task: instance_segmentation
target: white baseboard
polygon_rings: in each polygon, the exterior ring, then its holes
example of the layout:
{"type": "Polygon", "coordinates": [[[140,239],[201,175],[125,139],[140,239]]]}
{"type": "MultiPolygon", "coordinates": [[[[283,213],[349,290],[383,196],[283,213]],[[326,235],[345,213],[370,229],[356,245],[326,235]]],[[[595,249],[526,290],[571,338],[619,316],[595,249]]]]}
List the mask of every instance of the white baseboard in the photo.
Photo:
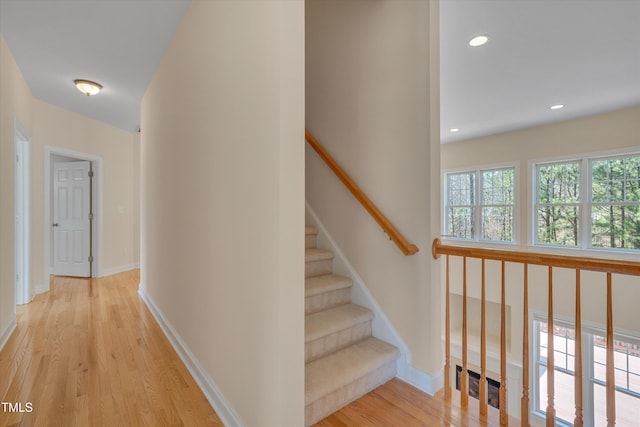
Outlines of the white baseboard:
{"type": "Polygon", "coordinates": [[[429,375],[409,364],[405,364],[401,366],[400,365],[397,377],[432,396],[444,386],[444,374],[442,370],[440,370],[434,375],[429,375]]]}
{"type": "Polygon", "coordinates": [[[138,293],[147,306],[166,336],[211,405],[225,426],[230,427],[243,427],[244,425],[240,418],[227,401],[217,386],[204,370],[196,358],[159,309],[155,304],[151,298],[145,291],[144,286],[140,283],[138,293]]]}
{"type": "MultiPolygon", "coordinates": [[[[99,278],[121,273],[135,269],[140,269],[140,262],[123,265],[116,267],[105,269],[101,271],[96,272],[94,278],[99,278]]],[[[36,295],[41,293],[48,292],[50,289],[49,283],[45,284],[38,284],[33,287],[34,291],[32,298],[36,295]]],[[[53,269],[51,269],[50,274],[53,275],[53,269]]]]}
{"type": "Polygon", "coordinates": [[[334,252],[333,266],[336,273],[349,277],[353,280],[352,295],[352,301],[357,304],[368,308],[373,311],[375,315],[372,324],[372,331],[374,336],[396,346],[401,352],[397,367],[398,377],[404,381],[427,393],[432,395],[442,387],[443,375],[441,371],[434,376],[429,375],[412,366],[411,361],[411,352],[377,302],[362,279],[324,226],[315,212],[310,205],[306,202],[307,217],[310,223],[318,228],[318,241],[320,245],[334,252]]]}
{"type": "Polygon", "coordinates": [[[112,275],[117,274],[131,270],[140,268],[140,263],[130,263],[132,264],[128,264],[115,267],[111,268],[104,269],[100,271],[98,277],[103,277],[112,275]]]}
{"type": "Polygon", "coordinates": [[[9,339],[16,328],[17,325],[15,316],[14,316],[10,323],[7,326],[0,336],[0,352],[3,349],[9,339]]]}

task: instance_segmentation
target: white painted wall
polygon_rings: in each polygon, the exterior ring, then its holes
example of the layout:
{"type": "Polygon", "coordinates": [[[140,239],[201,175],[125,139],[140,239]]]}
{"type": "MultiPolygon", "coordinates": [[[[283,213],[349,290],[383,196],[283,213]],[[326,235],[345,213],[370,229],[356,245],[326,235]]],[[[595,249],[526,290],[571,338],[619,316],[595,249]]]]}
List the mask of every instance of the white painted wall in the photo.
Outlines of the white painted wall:
{"type": "MultiPolygon", "coordinates": [[[[30,90],[19,69],[4,39],[0,32],[0,348],[2,347],[15,323],[15,261],[14,257],[15,243],[15,208],[14,204],[15,156],[14,124],[17,119],[24,131],[32,138],[32,99],[30,90]]],[[[32,209],[30,218],[34,219],[34,213],[32,209]]]]}
{"type": "Polygon", "coordinates": [[[304,308],[304,233],[304,148],[304,1],[281,0],[277,1],[192,1],[144,97],[141,110],[141,194],[142,200],[141,291],[182,341],[207,384],[205,388],[220,392],[211,400],[229,425],[240,424],[257,427],[298,426],[304,423],[304,308]]]}
{"type": "Polygon", "coordinates": [[[420,253],[406,258],[312,150],[306,150],[306,187],[307,201],[357,272],[411,351],[415,368],[429,374],[436,374],[441,368],[440,339],[440,269],[432,268],[431,239],[439,232],[439,214],[431,205],[439,202],[439,121],[438,2],[382,0],[378,1],[346,1],[312,0],[307,2],[306,21],[306,126],[407,239],[419,247],[420,253]]]}

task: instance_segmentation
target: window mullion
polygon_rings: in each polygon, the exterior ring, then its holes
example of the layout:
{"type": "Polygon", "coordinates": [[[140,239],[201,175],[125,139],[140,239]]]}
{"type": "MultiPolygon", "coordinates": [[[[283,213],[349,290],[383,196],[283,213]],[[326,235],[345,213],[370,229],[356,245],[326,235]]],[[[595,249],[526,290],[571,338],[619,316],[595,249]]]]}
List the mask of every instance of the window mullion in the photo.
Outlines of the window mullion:
{"type": "Polygon", "coordinates": [[[482,234],[482,209],[484,201],[481,198],[482,194],[480,190],[483,184],[482,180],[483,180],[482,172],[480,170],[476,170],[475,188],[474,189],[475,193],[474,224],[474,237],[473,235],[475,241],[480,241],[482,234]]]}
{"type": "Polygon", "coordinates": [[[580,230],[581,243],[579,246],[585,249],[592,247],[592,223],[591,219],[592,215],[592,163],[586,158],[582,160],[581,170],[582,169],[580,198],[579,199],[582,205],[581,212],[581,216],[580,220],[582,224],[579,224],[580,230]]]}

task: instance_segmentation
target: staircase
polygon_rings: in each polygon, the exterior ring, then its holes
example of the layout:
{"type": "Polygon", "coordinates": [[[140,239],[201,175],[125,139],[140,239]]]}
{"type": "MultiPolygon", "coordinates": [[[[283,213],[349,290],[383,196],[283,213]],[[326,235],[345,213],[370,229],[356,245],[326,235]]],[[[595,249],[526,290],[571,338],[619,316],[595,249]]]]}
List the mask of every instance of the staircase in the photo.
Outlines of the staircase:
{"type": "Polygon", "coordinates": [[[352,280],[332,273],[333,253],[328,250],[317,248],[317,227],[305,226],[305,278],[305,317],[305,423],[308,427],[396,376],[396,362],[400,354],[397,348],[372,336],[372,320],[374,315],[371,310],[351,303],[351,292],[352,280]]]}

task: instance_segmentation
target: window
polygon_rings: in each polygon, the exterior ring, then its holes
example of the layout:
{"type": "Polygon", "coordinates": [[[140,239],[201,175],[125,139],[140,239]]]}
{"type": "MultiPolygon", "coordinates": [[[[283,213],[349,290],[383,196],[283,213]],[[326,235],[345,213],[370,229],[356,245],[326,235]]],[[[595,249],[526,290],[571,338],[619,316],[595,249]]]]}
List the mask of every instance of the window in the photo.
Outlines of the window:
{"type": "Polygon", "coordinates": [[[629,156],[591,161],[591,175],[592,179],[591,192],[591,222],[592,226],[591,239],[591,246],[596,247],[632,249],[640,249],[640,155],[638,156],[629,156]]]}
{"type": "Polygon", "coordinates": [[[445,233],[448,237],[452,237],[460,239],[502,242],[515,242],[514,231],[515,191],[515,166],[506,168],[488,169],[451,173],[445,174],[445,233]]]}
{"type": "Polygon", "coordinates": [[[536,244],[570,247],[640,250],[640,153],[620,156],[603,158],[586,158],[563,162],[537,164],[535,168],[534,233],[534,240],[536,244]]]}
{"type": "MultiPolygon", "coordinates": [[[[575,339],[574,330],[564,326],[554,325],[553,337],[554,341],[554,384],[555,390],[563,390],[567,393],[555,393],[555,401],[556,417],[568,424],[572,423],[575,412],[574,385],[575,339]]],[[[548,350],[547,346],[548,330],[548,324],[541,321],[535,323],[538,348],[535,358],[535,386],[537,391],[535,395],[534,408],[536,412],[544,414],[547,406],[547,358],[548,350]]]]}
{"type": "Polygon", "coordinates": [[[537,169],[537,195],[536,199],[537,223],[537,242],[545,244],[554,244],[576,246],[579,241],[580,193],[580,162],[575,162],[539,165],[537,169]]]}
{"type": "MultiPolygon", "coordinates": [[[[583,358],[583,413],[586,426],[597,426],[606,425],[606,341],[604,331],[583,328],[582,350],[583,358]]],[[[634,426],[640,417],[640,341],[630,337],[617,337],[614,341],[614,352],[616,395],[616,418],[618,426],[634,426]]],[[[554,344],[555,405],[557,418],[565,425],[572,425],[575,413],[574,386],[575,373],[574,369],[575,355],[575,330],[572,325],[554,320],[553,340],[554,344]]],[[[545,321],[536,319],[534,323],[536,349],[534,360],[534,385],[536,392],[534,396],[534,411],[543,417],[547,404],[547,351],[548,325],[545,321]]]]}

